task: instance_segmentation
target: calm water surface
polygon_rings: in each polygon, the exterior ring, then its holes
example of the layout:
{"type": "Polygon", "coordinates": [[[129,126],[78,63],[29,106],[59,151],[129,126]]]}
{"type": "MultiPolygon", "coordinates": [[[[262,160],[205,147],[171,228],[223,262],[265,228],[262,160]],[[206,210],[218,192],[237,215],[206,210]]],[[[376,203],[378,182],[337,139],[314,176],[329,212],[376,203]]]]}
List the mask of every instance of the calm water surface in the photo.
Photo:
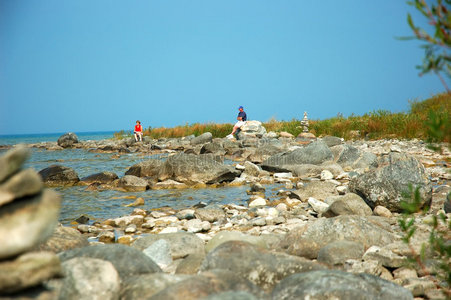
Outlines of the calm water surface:
{"type": "MultiPolygon", "coordinates": [[[[145,205],[139,207],[147,210],[164,206],[168,206],[178,209],[187,208],[201,201],[208,203],[228,204],[232,203],[240,205],[245,205],[249,197],[246,193],[248,186],[181,190],[150,190],[142,192],[97,191],[86,191],[86,186],[75,186],[77,187],[55,188],[61,195],[63,200],[60,220],[63,224],[67,225],[82,214],[86,214],[93,220],[100,220],[118,217],[129,214],[133,211],[134,207],[124,207],[136,199],[127,199],[128,196],[137,197],[144,197],[145,205]]],[[[109,171],[116,173],[120,177],[124,176],[125,171],[131,166],[151,157],[140,154],[125,154],[116,159],[112,156],[116,154],[100,153],[92,153],[83,149],[69,149],[54,151],[33,148],[31,156],[23,168],[32,168],[39,171],[53,164],[59,164],[73,168],[81,178],[98,172],[109,171]]],[[[12,145],[20,143],[36,143],[48,141],[56,141],[61,134],[52,135],[30,136],[12,136],[8,137],[0,136],[0,145],[12,145]]],[[[110,134],[98,133],[82,135],[77,134],[80,140],[112,138],[112,131],[110,134]]],[[[280,185],[267,186],[267,197],[274,197],[278,189],[283,187],[280,185]]],[[[0,150],[1,155],[8,150],[0,150]]],[[[166,158],[163,154],[160,159],[166,158]]]]}

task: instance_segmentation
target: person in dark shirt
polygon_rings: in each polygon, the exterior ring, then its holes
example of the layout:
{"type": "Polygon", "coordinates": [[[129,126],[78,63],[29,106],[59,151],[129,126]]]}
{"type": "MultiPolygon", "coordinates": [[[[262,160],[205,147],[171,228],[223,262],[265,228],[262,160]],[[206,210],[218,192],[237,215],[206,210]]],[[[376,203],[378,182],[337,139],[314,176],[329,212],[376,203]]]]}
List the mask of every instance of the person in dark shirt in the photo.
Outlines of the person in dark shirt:
{"type": "Polygon", "coordinates": [[[234,135],[237,131],[240,128],[244,125],[245,125],[247,120],[247,116],[244,110],[243,106],[238,107],[239,111],[237,118],[237,121],[234,126],[233,129],[232,133],[228,136],[230,138],[234,136],[234,135]]]}

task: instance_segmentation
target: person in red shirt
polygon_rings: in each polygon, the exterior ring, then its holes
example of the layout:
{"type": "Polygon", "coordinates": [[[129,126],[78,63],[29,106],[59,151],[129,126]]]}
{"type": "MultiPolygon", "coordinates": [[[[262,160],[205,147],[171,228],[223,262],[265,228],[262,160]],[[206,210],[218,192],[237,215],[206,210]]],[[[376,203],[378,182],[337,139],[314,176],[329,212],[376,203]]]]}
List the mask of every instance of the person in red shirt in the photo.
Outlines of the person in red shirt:
{"type": "Polygon", "coordinates": [[[136,123],[134,130],[134,133],[135,141],[138,142],[138,140],[142,142],[143,131],[142,126],[139,120],[137,120],[136,123]]]}

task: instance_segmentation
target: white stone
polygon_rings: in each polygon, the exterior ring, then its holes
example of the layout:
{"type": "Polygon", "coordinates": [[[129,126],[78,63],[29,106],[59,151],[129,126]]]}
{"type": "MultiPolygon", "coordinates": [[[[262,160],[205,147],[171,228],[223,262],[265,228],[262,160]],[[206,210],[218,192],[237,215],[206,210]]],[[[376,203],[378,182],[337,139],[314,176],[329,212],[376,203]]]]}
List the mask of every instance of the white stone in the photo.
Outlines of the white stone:
{"type": "Polygon", "coordinates": [[[347,186],[339,185],[341,186],[337,186],[336,189],[339,195],[343,195],[347,193],[348,188],[347,186]]]}
{"type": "Polygon", "coordinates": [[[245,170],[245,166],[240,164],[238,164],[234,167],[238,170],[245,170]]]}
{"type": "Polygon", "coordinates": [[[312,197],[309,197],[308,200],[309,205],[312,207],[314,211],[318,213],[322,213],[326,212],[329,207],[329,205],[312,197]]]}
{"type": "Polygon", "coordinates": [[[283,211],[287,211],[288,209],[287,205],[284,203],[279,203],[276,207],[277,210],[281,212],[283,211]]]}
{"type": "Polygon", "coordinates": [[[329,180],[334,178],[333,174],[328,170],[324,170],[322,171],[320,176],[321,180],[329,180]]]}
{"type": "Polygon", "coordinates": [[[143,223],[144,217],[141,215],[135,215],[133,216],[126,216],[114,219],[115,225],[118,226],[127,226],[131,224],[141,225],[143,223]]]}
{"type": "Polygon", "coordinates": [[[274,173],[274,178],[277,179],[289,179],[293,178],[293,176],[291,172],[285,172],[281,173],[274,173]]]}
{"type": "Polygon", "coordinates": [[[259,197],[253,200],[249,203],[249,207],[255,207],[262,206],[266,206],[266,200],[263,198],[259,197]]]}
{"type": "Polygon", "coordinates": [[[130,224],[130,225],[126,227],[125,232],[126,233],[135,233],[137,230],[137,228],[135,224],[130,224]]]}
{"type": "Polygon", "coordinates": [[[171,233],[175,233],[179,231],[177,227],[167,227],[165,228],[158,233],[160,234],[171,233]]]}
{"type": "Polygon", "coordinates": [[[273,218],[278,216],[279,215],[279,211],[275,208],[274,207],[270,207],[267,211],[267,215],[270,217],[274,217],[273,218]]]}

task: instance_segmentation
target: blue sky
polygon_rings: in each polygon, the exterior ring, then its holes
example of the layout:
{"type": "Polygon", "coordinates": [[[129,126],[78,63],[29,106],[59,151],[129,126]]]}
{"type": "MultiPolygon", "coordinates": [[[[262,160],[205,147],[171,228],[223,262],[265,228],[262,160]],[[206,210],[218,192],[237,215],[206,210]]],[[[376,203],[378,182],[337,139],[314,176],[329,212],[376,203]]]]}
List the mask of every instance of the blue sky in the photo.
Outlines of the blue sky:
{"type": "Polygon", "coordinates": [[[141,120],[145,128],[200,122],[234,122],[238,105],[243,105],[250,119],[266,121],[272,118],[283,120],[302,117],[305,110],[312,119],[323,119],[342,114],[363,114],[374,110],[407,111],[409,100],[420,100],[445,90],[434,75],[419,77],[415,66],[421,63],[423,52],[416,41],[398,41],[395,37],[412,35],[405,18],[410,11],[416,20],[422,19],[404,1],[316,0],[277,1],[255,0],[222,1],[206,0],[137,1],[89,0],[0,0],[0,134],[102,131],[132,129],[136,119],[141,120]]]}

